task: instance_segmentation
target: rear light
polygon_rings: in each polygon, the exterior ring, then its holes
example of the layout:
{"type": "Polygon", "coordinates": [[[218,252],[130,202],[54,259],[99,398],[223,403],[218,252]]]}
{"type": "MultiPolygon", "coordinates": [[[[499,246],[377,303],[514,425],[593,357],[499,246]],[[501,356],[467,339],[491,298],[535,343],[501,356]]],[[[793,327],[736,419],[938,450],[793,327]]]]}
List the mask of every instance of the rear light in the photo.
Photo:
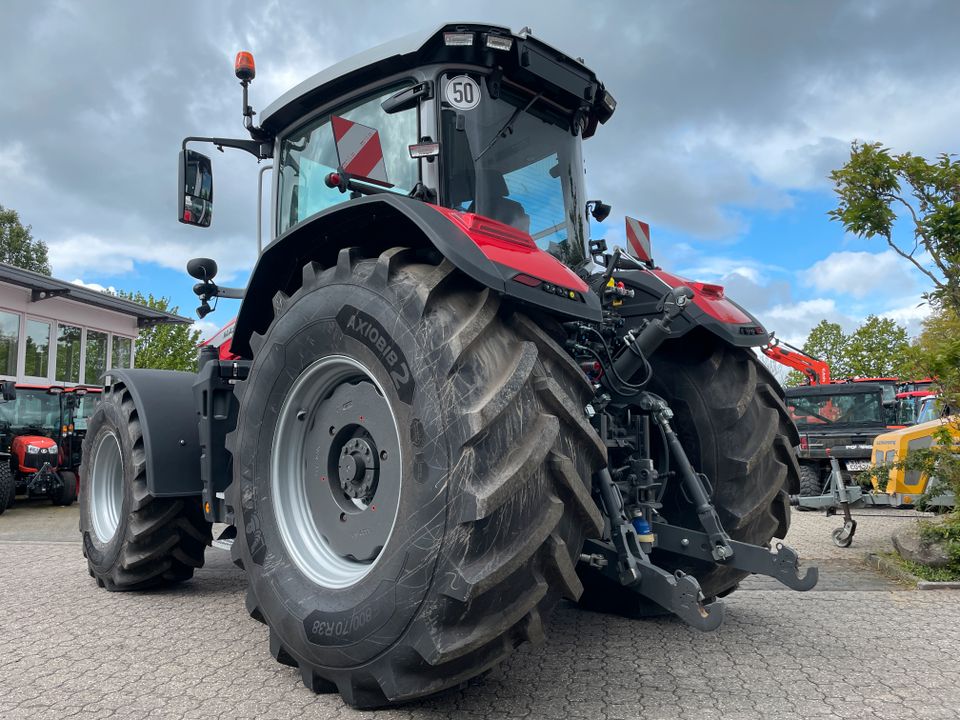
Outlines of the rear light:
{"type": "Polygon", "coordinates": [[[472,46],[474,43],[474,34],[467,32],[444,32],[444,44],[447,46],[472,46]]]}
{"type": "Polygon", "coordinates": [[[806,435],[802,435],[800,439],[800,444],[799,446],[801,450],[809,450],[809,443],[808,439],[806,435]]]}
{"type": "Polygon", "coordinates": [[[720,285],[708,283],[696,282],[688,283],[694,290],[707,297],[712,299],[719,300],[724,298],[724,287],[720,285]]]}
{"type": "Polygon", "coordinates": [[[540,285],[541,281],[534,277],[521,273],[514,276],[513,280],[523,285],[530,287],[536,287],[540,285]]]}
{"type": "Polygon", "coordinates": [[[513,41],[512,37],[507,37],[499,35],[488,34],[485,40],[485,44],[487,48],[503,51],[508,51],[511,49],[513,41]]]}
{"type": "Polygon", "coordinates": [[[469,212],[456,213],[454,217],[464,228],[470,234],[479,234],[494,239],[511,243],[535,250],[537,246],[530,235],[509,225],[469,212]]]}

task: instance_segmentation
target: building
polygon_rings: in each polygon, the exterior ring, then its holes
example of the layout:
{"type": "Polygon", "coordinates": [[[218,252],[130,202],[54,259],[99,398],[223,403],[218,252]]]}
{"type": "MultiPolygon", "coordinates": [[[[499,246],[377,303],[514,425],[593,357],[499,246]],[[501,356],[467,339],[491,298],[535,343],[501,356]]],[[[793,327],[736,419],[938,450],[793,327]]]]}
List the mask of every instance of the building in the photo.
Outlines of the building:
{"type": "Polygon", "coordinates": [[[138,331],[142,328],[164,323],[192,323],[190,319],[146,307],[117,297],[0,262],[0,379],[34,384],[97,385],[102,374],[112,367],[133,367],[138,331]]]}

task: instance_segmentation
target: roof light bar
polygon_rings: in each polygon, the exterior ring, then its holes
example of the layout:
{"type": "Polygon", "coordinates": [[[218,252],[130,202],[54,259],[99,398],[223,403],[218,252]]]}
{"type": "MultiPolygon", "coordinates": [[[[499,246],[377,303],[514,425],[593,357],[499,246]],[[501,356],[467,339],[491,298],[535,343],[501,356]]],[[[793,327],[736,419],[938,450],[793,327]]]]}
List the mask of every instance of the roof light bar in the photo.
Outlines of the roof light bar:
{"type": "Polygon", "coordinates": [[[444,44],[447,46],[472,46],[474,43],[474,33],[466,32],[444,32],[444,44]]]}
{"type": "Polygon", "coordinates": [[[503,51],[508,51],[512,48],[513,38],[492,34],[487,34],[485,40],[485,44],[487,48],[503,51]]]}

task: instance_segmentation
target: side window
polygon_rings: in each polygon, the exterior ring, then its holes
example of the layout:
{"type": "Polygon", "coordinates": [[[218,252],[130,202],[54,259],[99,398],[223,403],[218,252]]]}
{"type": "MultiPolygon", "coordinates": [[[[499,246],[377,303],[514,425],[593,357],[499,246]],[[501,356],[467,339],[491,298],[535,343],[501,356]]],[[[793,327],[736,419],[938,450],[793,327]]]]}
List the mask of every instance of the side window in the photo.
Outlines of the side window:
{"type": "MultiPolygon", "coordinates": [[[[278,232],[282,233],[294,225],[329,207],[345,201],[349,196],[327,187],[324,182],[326,175],[337,170],[338,158],[330,114],[296,131],[282,141],[279,182],[278,232]]],[[[378,131],[388,181],[396,192],[407,193],[417,184],[419,168],[417,161],[410,158],[408,146],[417,141],[417,109],[412,109],[388,115],[381,109],[381,103],[401,88],[395,87],[388,91],[331,114],[378,131]]]]}

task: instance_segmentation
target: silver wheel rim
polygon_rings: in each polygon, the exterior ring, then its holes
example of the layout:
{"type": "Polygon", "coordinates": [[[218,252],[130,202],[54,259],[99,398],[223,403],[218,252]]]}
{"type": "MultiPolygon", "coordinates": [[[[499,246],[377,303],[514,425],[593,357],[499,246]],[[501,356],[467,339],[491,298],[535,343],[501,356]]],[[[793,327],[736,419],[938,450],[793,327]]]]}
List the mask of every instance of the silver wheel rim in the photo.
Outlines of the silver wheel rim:
{"type": "Polygon", "coordinates": [[[402,467],[399,433],[395,415],[381,385],[365,366],[350,357],[335,355],[319,359],[304,370],[291,387],[280,410],[271,452],[270,482],[278,528],[287,551],[299,570],[317,585],[332,589],[348,588],[370,573],[380,560],[394,528],[399,507],[402,467]]]}
{"type": "Polygon", "coordinates": [[[89,480],[91,517],[94,531],[98,539],[103,543],[109,542],[116,532],[119,524],[123,498],[123,465],[121,447],[117,435],[111,431],[106,431],[100,438],[95,449],[89,480]]]}

